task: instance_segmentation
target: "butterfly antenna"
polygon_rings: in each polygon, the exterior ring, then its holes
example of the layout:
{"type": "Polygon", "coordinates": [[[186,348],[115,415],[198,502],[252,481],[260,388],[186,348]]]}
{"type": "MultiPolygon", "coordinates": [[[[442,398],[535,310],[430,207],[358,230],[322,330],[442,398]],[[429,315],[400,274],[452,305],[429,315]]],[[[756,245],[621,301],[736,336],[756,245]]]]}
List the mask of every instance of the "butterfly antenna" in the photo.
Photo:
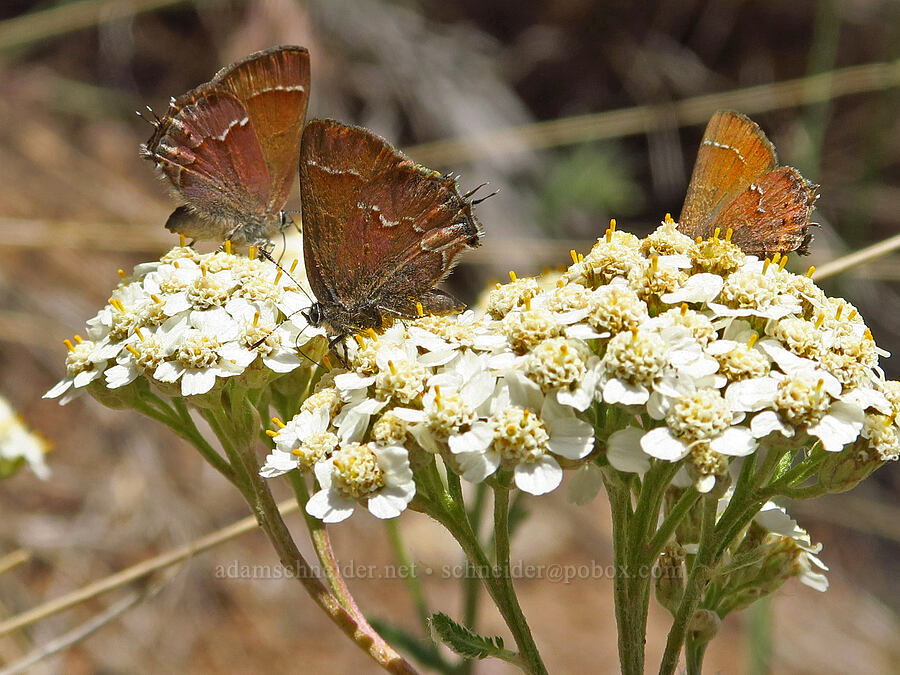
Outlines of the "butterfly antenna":
{"type": "MultiPolygon", "coordinates": [[[[463,195],[463,198],[468,200],[478,191],[489,184],[488,182],[484,182],[463,195]]],[[[475,205],[479,204],[493,196],[499,193],[499,187],[498,189],[482,198],[471,200],[471,204],[475,205]]]]}
{"type": "Polygon", "coordinates": [[[499,188],[493,192],[488,194],[485,196],[475,200],[472,200],[470,203],[474,206],[479,204],[496,195],[500,192],[499,188]]]}
{"type": "Polygon", "coordinates": [[[311,302],[315,302],[315,299],[310,296],[299,282],[293,277],[291,273],[282,266],[279,261],[275,260],[269,252],[265,248],[261,247],[258,250],[259,256],[264,258],[276,266],[276,268],[286,275],[307,298],[311,302]]]}
{"type": "Polygon", "coordinates": [[[463,195],[464,199],[468,199],[474,195],[478,191],[489,184],[488,182],[484,182],[477,186],[468,192],[463,195]]]}

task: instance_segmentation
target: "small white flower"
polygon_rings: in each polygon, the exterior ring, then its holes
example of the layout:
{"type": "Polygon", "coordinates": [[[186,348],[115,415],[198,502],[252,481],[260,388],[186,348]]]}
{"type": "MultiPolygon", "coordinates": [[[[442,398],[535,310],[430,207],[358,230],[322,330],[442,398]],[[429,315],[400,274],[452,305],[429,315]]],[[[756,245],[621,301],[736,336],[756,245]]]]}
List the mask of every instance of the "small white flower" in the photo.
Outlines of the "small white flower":
{"type": "Polygon", "coordinates": [[[315,474],[321,489],[310,498],[306,506],[307,512],[327,523],[336,523],[344,520],[350,516],[359,502],[364,501],[371,514],[382,519],[395,518],[404,511],[415,494],[415,487],[406,449],[399,446],[381,446],[371,443],[365,444],[351,443],[337,451],[329,458],[315,465],[315,474]]]}
{"type": "Polygon", "coordinates": [[[0,395],[0,457],[4,462],[15,463],[22,459],[40,479],[48,479],[50,471],[46,464],[45,455],[48,449],[48,444],[41,436],[29,430],[15,410],[5,398],[0,395]]]}

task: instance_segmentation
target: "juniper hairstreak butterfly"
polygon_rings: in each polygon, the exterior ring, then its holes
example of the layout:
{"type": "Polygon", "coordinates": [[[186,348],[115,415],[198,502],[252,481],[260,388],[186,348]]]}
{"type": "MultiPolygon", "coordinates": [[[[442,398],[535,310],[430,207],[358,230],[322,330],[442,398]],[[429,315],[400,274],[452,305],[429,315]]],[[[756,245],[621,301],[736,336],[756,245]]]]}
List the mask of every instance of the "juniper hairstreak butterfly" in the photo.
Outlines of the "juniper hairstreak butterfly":
{"type": "Polygon", "coordinates": [[[262,244],[291,221],[282,211],[294,181],[307,105],[310,79],[308,51],[300,46],[279,46],[255,53],[219,71],[213,79],[172,100],[165,115],[156,121],[154,133],[146,144],[141,146],[141,156],[153,161],[186,203],[171,214],[166,225],[168,229],[194,239],[217,240],[231,239],[235,244],[262,244]]]}
{"type": "Polygon", "coordinates": [[[816,186],[806,180],[792,167],[778,166],[774,147],[757,124],[737,112],[721,111],[714,114],[707,127],[698,154],[679,221],[679,230],[692,237],[712,237],[716,229],[733,231],[731,241],[741,247],[746,253],[763,257],[778,253],[784,254],[794,251],[805,254],[812,235],[808,232],[810,212],[816,199],[816,186]]]}

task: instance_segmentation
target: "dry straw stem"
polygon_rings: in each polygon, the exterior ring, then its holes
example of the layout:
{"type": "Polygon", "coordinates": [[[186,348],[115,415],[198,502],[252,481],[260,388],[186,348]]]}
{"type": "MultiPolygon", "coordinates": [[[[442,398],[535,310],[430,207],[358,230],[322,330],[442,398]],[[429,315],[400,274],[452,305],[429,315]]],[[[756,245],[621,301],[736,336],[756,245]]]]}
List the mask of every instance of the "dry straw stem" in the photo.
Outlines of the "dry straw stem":
{"type": "Polygon", "coordinates": [[[128,610],[154,595],[166,585],[168,578],[134,592],[114,603],[110,607],[94,616],[90,619],[32,651],[22,658],[6,666],[0,671],[0,675],[15,675],[26,672],[37,663],[83,640],[104,626],[116,620],[128,610]]]}
{"type": "Polygon", "coordinates": [[[39,43],[50,38],[141,13],[177,4],[183,4],[187,0],[132,0],[128,2],[121,0],[82,0],[58,5],[44,10],[27,14],[0,22],[0,52],[39,43]]]}
{"type": "Polygon", "coordinates": [[[886,255],[891,252],[900,248],[900,233],[887,238],[875,244],[839,258],[818,268],[813,275],[813,280],[819,280],[840,274],[852,268],[859,266],[886,255]]]}
{"type": "MultiPolygon", "coordinates": [[[[248,516],[228,526],[185,545],[128,568],[101,580],[10,618],[0,624],[0,637],[22,628],[107,592],[142,579],[160,570],[187,559],[197,554],[256,529],[259,526],[255,516],[248,516]]],[[[296,500],[285,500],[277,506],[283,516],[299,509],[296,500]]]]}
{"type": "Polygon", "coordinates": [[[771,83],[724,92],[693,97],[666,104],[648,105],[567,118],[484,133],[460,139],[450,139],[412,146],[405,150],[417,161],[429,166],[453,165],[480,157],[518,151],[552,147],[651,132],[666,128],[705,123],[715,110],[733,109],[750,114],[822,102],[845,96],[889,89],[900,85],[900,60],[849,67],[777,83],[771,83]]]}

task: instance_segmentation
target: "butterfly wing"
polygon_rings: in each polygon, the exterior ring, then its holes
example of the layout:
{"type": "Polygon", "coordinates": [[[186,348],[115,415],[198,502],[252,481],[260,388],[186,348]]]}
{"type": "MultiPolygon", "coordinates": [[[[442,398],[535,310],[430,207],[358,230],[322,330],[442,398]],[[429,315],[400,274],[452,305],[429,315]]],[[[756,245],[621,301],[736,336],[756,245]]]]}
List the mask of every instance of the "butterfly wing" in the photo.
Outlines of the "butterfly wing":
{"type": "Polygon", "coordinates": [[[279,212],[287,201],[295,176],[308,100],[310,81],[309,55],[305,48],[296,46],[280,46],[256,53],[220,71],[212,81],[215,86],[226,90],[235,95],[245,107],[253,128],[256,130],[270,181],[266,212],[272,214],[279,212]]]}
{"type": "Polygon", "coordinates": [[[728,111],[720,111],[715,113],[708,124],[700,146],[679,220],[679,229],[692,238],[712,236],[717,225],[717,217],[736,197],[747,189],[760,176],[773,170],[777,164],[774,147],[757,124],[742,114],[728,111]]]}
{"type": "Polygon", "coordinates": [[[248,204],[262,208],[269,196],[269,186],[261,147],[245,107],[233,94],[206,84],[173,101],[167,114],[141,153],[155,161],[162,172],[193,207],[216,218],[233,221],[246,213],[248,204]]]}
{"type": "Polygon", "coordinates": [[[732,241],[748,254],[766,257],[778,252],[787,253],[795,250],[804,255],[812,236],[808,231],[810,213],[816,198],[816,186],[807,181],[793,167],[781,167],[758,178],[738,195],[718,216],[714,224],[722,229],[731,228],[733,232],[732,241]]]}
{"type": "Polygon", "coordinates": [[[307,124],[302,140],[300,170],[304,236],[304,258],[311,287],[321,303],[335,303],[351,310],[366,306],[414,317],[416,301],[427,311],[444,314],[460,307],[451,297],[432,288],[450,272],[455,257],[462,249],[477,245],[482,232],[467,200],[459,193],[454,180],[415,164],[379,137],[360,127],[346,126],[332,120],[314,120],[307,124]]]}

